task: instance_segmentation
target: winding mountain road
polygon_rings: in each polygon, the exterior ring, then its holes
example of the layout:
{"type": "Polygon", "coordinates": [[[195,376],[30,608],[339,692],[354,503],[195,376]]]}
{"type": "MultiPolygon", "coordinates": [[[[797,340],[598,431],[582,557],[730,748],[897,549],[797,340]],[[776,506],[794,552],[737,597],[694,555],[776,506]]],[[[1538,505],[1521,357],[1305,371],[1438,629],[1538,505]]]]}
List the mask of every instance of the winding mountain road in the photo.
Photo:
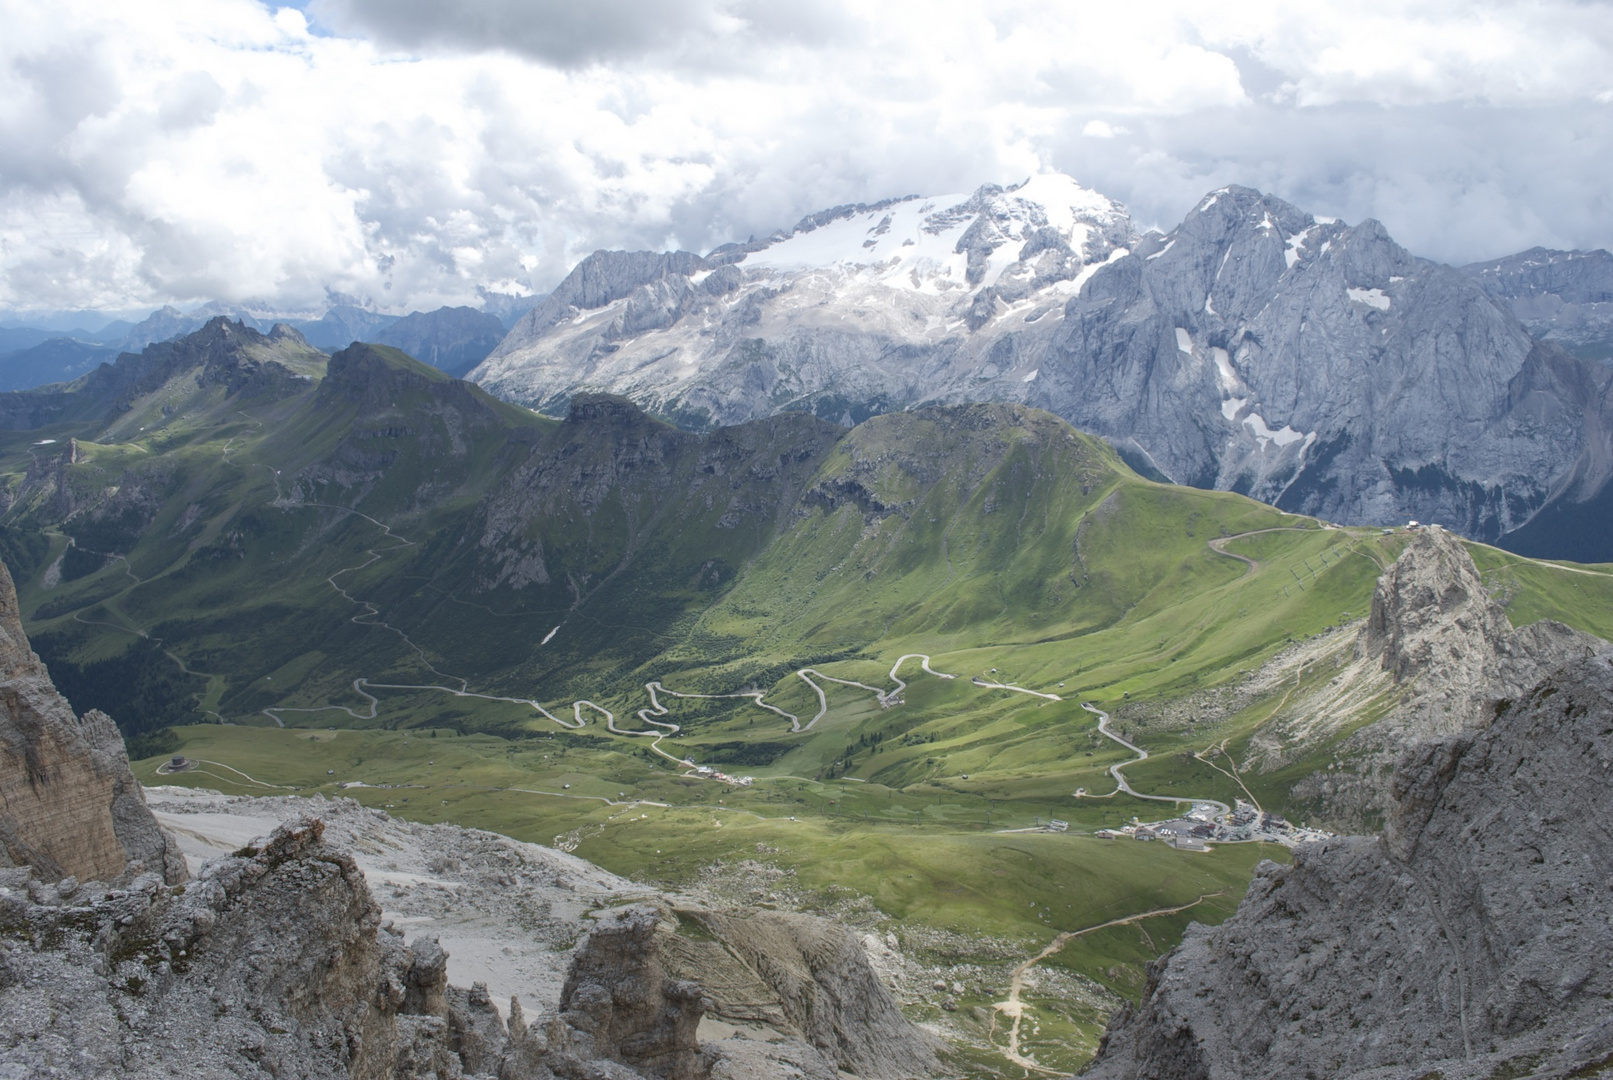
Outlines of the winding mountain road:
{"type": "MultiPolygon", "coordinates": [[[[1143,794],[1135,790],[1126,779],[1123,772],[1124,767],[1146,760],[1149,756],[1147,751],[1131,743],[1110,728],[1110,714],[1086,702],[1081,702],[1081,708],[1099,717],[1098,728],[1099,733],[1109,738],[1137,755],[1133,760],[1111,766],[1108,771],[1117,783],[1117,790],[1133,797],[1145,800],[1215,806],[1221,814],[1230,813],[1231,808],[1217,800],[1201,797],[1197,798],[1143,794]]],[[[1103,796],[1083,796],[1089,798],[1111,798],[1111,794],[1103,796]]]]}
{"type": "Polygon", "coordinates": [[[1286,526],[1254,530],[1234,535],[1214,538],[1206,542],[1209,549],[1220,555],[1243,562],[1247,567],[1245,576],[1258,571],[1263,564],[1252,558],[1225,549],[1225,544],[1259,535],[1287,531],[1318,532],[1319,530],[1296,526],[1286,526]]]}

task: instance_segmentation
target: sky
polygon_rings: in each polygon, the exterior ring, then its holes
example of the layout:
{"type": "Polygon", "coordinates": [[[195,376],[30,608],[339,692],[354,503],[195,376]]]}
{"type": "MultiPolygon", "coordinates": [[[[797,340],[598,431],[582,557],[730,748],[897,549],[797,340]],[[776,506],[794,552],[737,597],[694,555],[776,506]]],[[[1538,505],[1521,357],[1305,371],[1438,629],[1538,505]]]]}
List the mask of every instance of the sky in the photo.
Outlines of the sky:
{"type": "Polygon", "coordinates": [[[288,311],[318,311],[333,291],[397,312],[478,301],[479,291],[543,293],[595,248],[692,249],[769,233],[821,208],[906,194],[941,194],[1057,169],[1126,204],[1139,226],[1173,227],[1206,191],[1234,182],[1272,192],[1315,214],[1380,221],[1413,253],[1460,264],[1529,248],[1613,247],[1613,2],[1438,0],[1399,3],[1164,0],[883,0],[309,0],[292,7],[251,0],[0,0],[0,312],[137,311],[216,300],[288,311]]]}

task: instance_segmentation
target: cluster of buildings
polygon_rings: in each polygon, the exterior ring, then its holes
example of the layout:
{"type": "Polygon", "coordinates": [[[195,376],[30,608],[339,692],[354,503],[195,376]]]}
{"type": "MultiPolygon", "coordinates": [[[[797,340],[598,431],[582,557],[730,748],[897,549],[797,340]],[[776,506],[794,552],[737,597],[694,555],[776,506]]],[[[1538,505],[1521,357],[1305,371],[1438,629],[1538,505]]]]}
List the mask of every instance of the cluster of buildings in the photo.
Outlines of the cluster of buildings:
{"type": "Polygon", "coordinates": [[[1181,818],[1145,824],[1134,818],[1131,823],[1116,829],[1099,829],[1094,834],[1097,838],[1108,839],[1130,838],[1139,841],[1160,841],[1180,850],[1209,851],[1211,843],[1264,842],[1280,843],[1288,846],[1325,839],[1333,834],[1321,830],[1296,827],[1281,816],[1263,811],[1240,799],[1229,814],[1210,804],[1197,804],[1181,818]]]}
{"type": "Polygon", "coordinates": [[[747,787],[753,785],[754,777],[747,776],[741,777],[736,777],[715,769],[709,766],[694,766],[693,774],[705,779],[709,779],[739,787],[747,787]]]}

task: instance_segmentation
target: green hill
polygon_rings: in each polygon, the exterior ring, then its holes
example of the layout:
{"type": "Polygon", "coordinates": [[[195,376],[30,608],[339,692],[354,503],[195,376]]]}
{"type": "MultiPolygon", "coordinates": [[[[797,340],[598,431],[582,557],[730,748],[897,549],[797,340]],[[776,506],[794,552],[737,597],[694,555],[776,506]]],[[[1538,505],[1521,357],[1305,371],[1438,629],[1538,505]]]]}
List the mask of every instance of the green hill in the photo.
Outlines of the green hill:
{"type": "MultiPolygon", "coordinates": [[[[1049,960],[1093,988],[1085,1006],[1047,1002],[1048,1062],[1070,1068],[1088,1054],[1113,996],[1138,990],[1144,965],[1195,919],[1224,918],[1270,845],[1229,846],[1205,855],[1084,834],[1171,808],[1118,793],[1107,769],[1132,755],[1098,733],[1085,701],[1109,709],[1154,759],[1130,774],[1139,790],[1233,801],[1241,782],[1192,754],[1248,733],[1283,707],[1284,694],[1249,697],[1247,675],[1281,651],[1365,615],[1375,580],[1403,540],[1376,529],[1338,529],[1237,496],[1144,481],[1106,445],[1048,414],[1017,406],[970,405],[877,416],[850,430],[798,413],[696,435],[659,422],[618,397],[577,397],[563,422],[537,417],[383,346],[356,345],[331,357],[224,322],[63,387],[0,396],[0,549],[18,582],[29,634],[74,705],[109,710],[147,759],[136,771],[151,784],[158,756],[181,748],[203,768],[163,780],[243,792],[336,791],[420,820],[451,819],[569,848],[612,869],[678,885],[757,857],[788,869],[801,889],[832,907],[839,890],[870,897],[887,915],[948,933],[959,958],[1036,951],[1055,934],[1208,897],[1188,912],[1080,937],[1049,960]],[[747,787],[698,778],[679,758],[755,778],[747,787]],[[1060,819],[1069,833],[1004,833],[1060,819]]],[[[1613,629],[1613,577],[1558,572],[1485,548],[1479,563],[1504,588],[1515,622],[1551,616],[1603,635],[1613,629]]],[[[1327,762],[1327,745],[1258,788],[1267,809],[1286,809],[1287,784],[1327,762]]]]}

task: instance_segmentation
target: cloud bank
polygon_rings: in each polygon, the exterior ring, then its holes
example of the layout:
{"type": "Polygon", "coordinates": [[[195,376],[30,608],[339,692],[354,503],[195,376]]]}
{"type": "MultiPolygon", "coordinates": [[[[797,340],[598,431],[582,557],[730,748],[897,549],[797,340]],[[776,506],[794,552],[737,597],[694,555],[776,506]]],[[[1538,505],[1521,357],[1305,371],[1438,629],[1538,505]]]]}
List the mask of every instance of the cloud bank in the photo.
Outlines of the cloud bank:
{"type": "Polygon", "coordinates": [[[1123,7],[1062,0],[853,4],[750,0],[311,0],[305,11],[244,0],[133,0],[121,5],[0,3],[0,309],[112,309],[209,299],[314,308],[332,288],[398,311],[475,301],[477,287],[544,292],[585,253],[601,246],[698,249],[787,226],[812,209],[906,193],[958,191],[1055,167],[1128,204],[1139,221],[1169,227],[1209,188],[1239,182],[1271,191],[1319,214],[1380,220],[1416,253],[1466,262],[1534,246],[1613,245],[1607,163],[1613,160],[1613,9],[1594,2],[1345,4],[1147,2],[1123,7]]]}

